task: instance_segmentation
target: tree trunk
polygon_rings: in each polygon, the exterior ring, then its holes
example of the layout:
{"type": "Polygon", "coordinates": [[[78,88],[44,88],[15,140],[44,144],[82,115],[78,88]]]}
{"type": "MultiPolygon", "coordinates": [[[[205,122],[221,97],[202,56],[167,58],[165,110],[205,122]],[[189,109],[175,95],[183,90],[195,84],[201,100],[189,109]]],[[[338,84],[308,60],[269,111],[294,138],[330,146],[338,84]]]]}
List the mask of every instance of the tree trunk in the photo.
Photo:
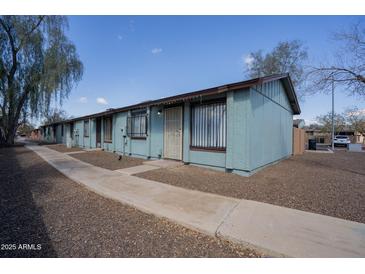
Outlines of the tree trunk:
{"type": "Polygon", "coordinates": [[[11,121],[3,121],[1,131],[2,129],[2,133],[0,139],[0,144],[5,145],[13,145],[15,141],[15,137],[18,126],[18,125],[17,121],[13,121],[15,120],[11,121]]]}

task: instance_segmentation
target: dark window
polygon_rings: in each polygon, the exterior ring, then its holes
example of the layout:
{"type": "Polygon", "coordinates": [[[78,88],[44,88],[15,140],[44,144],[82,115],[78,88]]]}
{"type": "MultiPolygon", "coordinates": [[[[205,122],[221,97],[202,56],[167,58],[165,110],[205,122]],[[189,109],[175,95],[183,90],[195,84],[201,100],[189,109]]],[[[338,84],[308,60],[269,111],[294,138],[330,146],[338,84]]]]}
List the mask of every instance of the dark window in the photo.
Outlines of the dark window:
{"type": "Polygon", "coordinates": [[[89,137],[89,120],[85,120],[84,123],[84,137],[89,137]]]}
{"type": "Polygon", "coordinates": [[[112,142],[112,118],[111,116],[109,117],[104,118],[104,141],[107,142],[112,142]]]}
{"type": "Polygon", "coordinates": [[[147,111],[145,110],[138,110],[140,111],[135,111],[130,114],[132,115],[127,118],[127,135],[132,138],[146,138],[147,136],[147,125],[148,127],[147,111]]]}
{"type": "Polygon", "coordinates": [[[70,126],[70,131],[71,137],[73,140],[74,136],[74,123],[71,123],[70,126]]]}
{"type": "Polygon", "coordinates": [[[62,123],[61,128],[61,135],[63,138],[64,134],[64,126],[62,123]]]}
{"type": "Polygon", "coordinates": [[[219,102],[213,103],[200,105],[196,105],[192,107],[191,125],[191,146],[194,148],[210,149],[219,150],[225,150],[226,146],[226,102],[219,102]]]}

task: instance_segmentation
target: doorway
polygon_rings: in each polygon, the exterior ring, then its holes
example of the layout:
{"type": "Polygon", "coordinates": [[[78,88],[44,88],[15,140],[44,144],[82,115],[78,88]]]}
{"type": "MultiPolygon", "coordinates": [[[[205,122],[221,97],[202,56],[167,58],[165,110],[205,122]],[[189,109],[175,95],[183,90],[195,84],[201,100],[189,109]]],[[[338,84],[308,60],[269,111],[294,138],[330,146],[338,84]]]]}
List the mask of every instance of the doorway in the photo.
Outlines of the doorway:
{"type": "Polygon", "coordinates": [[[182,125],[183,110],[182,106],[167,108],[164,111],[164,157],[167,158],[177,160],[182,160],[182,140],[183,142],[182,125]]]}
{"type": "Polygon", "coordinates": [[[96,146],[97,148],[101,148],[101,118],[99,117],[100,118],[96,118],[96,146]]]}

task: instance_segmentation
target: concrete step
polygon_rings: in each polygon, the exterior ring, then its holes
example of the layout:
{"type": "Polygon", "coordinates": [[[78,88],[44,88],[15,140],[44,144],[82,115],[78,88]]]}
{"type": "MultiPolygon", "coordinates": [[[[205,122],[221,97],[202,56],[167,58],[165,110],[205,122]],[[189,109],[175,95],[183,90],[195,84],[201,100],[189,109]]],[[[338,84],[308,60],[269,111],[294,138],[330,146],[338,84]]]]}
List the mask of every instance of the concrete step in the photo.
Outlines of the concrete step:
{"type": "Polygon", "coordinates": [[[154,160],[142,162],[144,163],[142,164],[154,166],[162,168],[172,168],[180,166],[184,165],[182,164],[184,163],[180,161],[170,160],[160,159],[162,160],[154,160]]]}

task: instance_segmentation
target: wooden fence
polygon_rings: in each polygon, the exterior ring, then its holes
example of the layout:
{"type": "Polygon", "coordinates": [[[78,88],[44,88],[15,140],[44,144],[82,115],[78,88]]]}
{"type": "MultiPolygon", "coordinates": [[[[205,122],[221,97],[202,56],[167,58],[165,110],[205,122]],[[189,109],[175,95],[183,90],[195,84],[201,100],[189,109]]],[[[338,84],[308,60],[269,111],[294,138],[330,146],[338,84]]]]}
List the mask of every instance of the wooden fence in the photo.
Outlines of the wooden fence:
{"type": "Polygon", "coordinates": [[[305,130],[298,128],[293,128],[293,155],[300,155],[304,153],[305,147],[305,130]]]}

